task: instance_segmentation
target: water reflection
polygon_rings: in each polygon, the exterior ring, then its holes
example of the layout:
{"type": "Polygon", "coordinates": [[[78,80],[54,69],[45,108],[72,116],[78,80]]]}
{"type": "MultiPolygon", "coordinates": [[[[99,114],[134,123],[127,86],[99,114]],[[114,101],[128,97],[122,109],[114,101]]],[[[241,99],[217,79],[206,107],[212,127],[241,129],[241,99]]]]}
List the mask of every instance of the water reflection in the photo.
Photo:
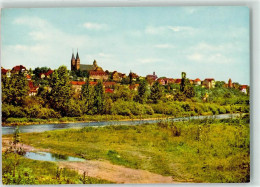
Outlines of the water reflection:
{"type": "Polygon", "coordinates": [[[35,160],[48,161],[86,161],[83,159],[74,157],[63,155],[51,153],[45,152],[26,152],[26,155],[25,153],[24,157],[35,160]]]}

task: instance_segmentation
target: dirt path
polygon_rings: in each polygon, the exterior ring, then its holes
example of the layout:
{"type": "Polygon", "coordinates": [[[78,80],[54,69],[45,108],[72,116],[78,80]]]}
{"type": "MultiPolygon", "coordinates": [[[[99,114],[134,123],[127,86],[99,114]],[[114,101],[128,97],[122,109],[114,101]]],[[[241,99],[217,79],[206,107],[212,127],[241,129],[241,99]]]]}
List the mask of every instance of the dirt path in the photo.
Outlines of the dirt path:
{"type": "MultiPolygon", "coordinates": [[[[39,149],[32,146],[20,143],[19,142],[16,146],[17,146],[17,148],[21,147],[25,150],[24,151],[28,152],[26,151],[50,151],[47,149],[39,149]]],[[[2,152],[3,152],[11,146],[10,143],[10,142],[12,139],[13,138],[8,138],[2,137],[2,152]]]]}
{"type": "MultiPolygon", "coordinates": [[[[147,184],[156,183],[178,183],[171,178],[173,177],[168,176],[164,176],[147,171],[143,170],[127,168],[123,166],[118,165],[114,165],[107,161],[101,161],[87,160],[83,162],[68,162],[70,161],[57,162],[60,167],[64,167],[78,171],[81,175],[85,171],[88,176],[107,180],[112,182],[119,183],[149,183],[147,184]]],[[[39,149],[32,146],[18,143],[17,147],[22,147],[26,151],[44,151],[48,152],[50,150],[44,149],[39,149]]],[[[6,150],[10,145],[10,138],[2,138],[2,152],[6,150]]]]}
{"type": "Polygon", "coordinates": [[[117,183],[137,183],[135,184],[146,183],[150,184],[153,183],[178,183],[172,179],[172,177],[163,176],[158,174],[152,173],[148,171],[136,169],[127,168],[123,166],[118,165],[114,165],[110,163],[107,161],[97,161],[87,160],[89,161],[81,162],[59,162],[60,167],[64,167],[77,170],[81,175],[85,170],[88,176],[103,179],[117,183]]]}

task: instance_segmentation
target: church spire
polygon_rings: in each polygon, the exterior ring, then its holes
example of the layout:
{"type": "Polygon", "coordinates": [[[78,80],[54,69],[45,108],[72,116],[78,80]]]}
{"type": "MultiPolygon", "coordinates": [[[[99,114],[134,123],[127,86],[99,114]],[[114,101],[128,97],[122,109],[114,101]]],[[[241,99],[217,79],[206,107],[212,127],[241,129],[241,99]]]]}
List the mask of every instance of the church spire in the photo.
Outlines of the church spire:
{"type": "Polygon", "coordinates": [[[72,59],[70,60],[74,60],[75,59],[74,55],[74,51],[72,49],[72,59]]]}
{"type": "Polygon", "coordinates": [[[76,60],[77,59],[79,59],[78,50],[77,48],[76,60]]]}

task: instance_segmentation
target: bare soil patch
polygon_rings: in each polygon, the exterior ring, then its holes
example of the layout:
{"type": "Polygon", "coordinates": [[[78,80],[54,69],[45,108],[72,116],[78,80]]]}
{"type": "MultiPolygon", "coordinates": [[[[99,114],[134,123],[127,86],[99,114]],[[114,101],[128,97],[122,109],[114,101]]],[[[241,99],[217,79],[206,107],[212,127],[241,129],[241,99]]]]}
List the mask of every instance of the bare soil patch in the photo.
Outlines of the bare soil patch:
{"type": "Polygon", "coordinates": [[[89,160],[88,160],[84,162],[59,162],[59,166],[77,170],[80,174],[84,174],[84,170],[88,176],[103,179],[117,183],[134,184],[132,183],[138,184],[145,183],[149,184],[156,183],[178,183],[170,176],[164,176],[146,171],[144,170],[127,168],[123,166],[118,165],[114,165],[107,161],[89,160]]]}

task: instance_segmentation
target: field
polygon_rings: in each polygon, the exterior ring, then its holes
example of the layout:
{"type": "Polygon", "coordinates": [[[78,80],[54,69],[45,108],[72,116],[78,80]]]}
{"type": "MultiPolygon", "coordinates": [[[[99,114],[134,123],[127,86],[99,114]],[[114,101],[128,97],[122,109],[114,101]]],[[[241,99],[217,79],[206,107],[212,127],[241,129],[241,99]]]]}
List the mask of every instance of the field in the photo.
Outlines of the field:
{"type": "MultiPolygon", "coordinates": [[[[24,144],[28,144],[35,147],[49,149],[50,152],[79,157],[89,160],[106,160],[115,165],[121,165],[130,168],[141,169],[166,176],[171,176],[175,181],[184,182],[206,182],[221,183],[225,182],[232,183],[250,181],[250,156],[249,119],[246,117],[242,119],[208,120],[197,120],[182,122],[160,121],[155,124],[150,124],[131,126],[107,126],[98,128],[92,127],[88,127],[81,129],[75,129],[51,131],[42,133],[21,134],[21,138],[24,144]]],[[[32,171],[38,167],[34,165],[32,171]]],[[[6,161],[3,161],[4,167],[6,161]]]]}

